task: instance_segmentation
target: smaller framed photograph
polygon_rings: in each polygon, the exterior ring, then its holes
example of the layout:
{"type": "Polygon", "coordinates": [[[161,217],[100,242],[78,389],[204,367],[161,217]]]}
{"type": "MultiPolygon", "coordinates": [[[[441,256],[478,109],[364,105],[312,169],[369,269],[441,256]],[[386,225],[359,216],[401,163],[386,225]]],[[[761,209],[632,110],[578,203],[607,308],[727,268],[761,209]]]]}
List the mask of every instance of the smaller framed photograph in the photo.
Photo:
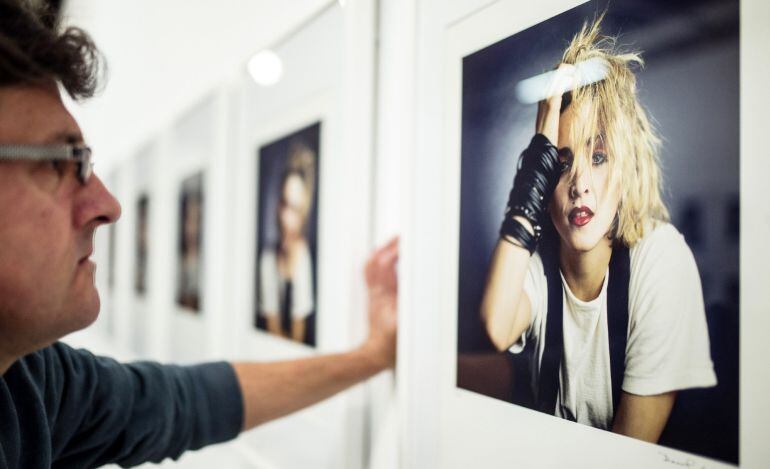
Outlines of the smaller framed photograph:
{"type": "Polygon", "coordinates": [[[202,247],[203,225],[203,172],[198,172],[182,180],[179,202],[179,214],[178,261],[176,297],[177,303],[185,309],[197,314],[200,310],[203,262],[202,247]]]}
{"type": "Polygon", "coordinates": [[[137,201],[137,212],[135,238],[135,258],[134,287],[135,293],[142,296],[146,293],[147,281],[148,230],[149,204],[149,196],[145,193],[140,195],[137,201]]]}
{"type": "Polygon", "coordinates": [[[116,261],[116,229],[114,224],[110,224],[107,229],[108,231],[108,263],[107,282],[111,295],[113,292],[115,287],[116,267],[115,265],[116,261]]]}
{"type": "Polygon", "coordinates": [[[258,151],[258,163],[257,246],[254,326],[275,335],[311,346],[316,344],[316,328],[317,292],[316,269],[317,262],[319,166],[321,125],[319,121],[261,146],[258,151]]]}

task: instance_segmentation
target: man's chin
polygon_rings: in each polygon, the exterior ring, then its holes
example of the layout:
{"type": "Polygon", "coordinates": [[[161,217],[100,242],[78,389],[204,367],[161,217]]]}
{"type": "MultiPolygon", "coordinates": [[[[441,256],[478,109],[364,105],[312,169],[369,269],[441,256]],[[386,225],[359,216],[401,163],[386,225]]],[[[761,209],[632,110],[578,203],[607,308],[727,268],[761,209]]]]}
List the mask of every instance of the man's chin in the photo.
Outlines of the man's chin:
{"type": "Polygon", "coordinates": [[[99,295],[95,288],[89,293],[88,297],[81,302],[76,309],[71,309],[70,318],[73,319],[71,332],[73,332],[86,328],[95,322],[98,317],[100,309],[100,300],[99,295]]]}

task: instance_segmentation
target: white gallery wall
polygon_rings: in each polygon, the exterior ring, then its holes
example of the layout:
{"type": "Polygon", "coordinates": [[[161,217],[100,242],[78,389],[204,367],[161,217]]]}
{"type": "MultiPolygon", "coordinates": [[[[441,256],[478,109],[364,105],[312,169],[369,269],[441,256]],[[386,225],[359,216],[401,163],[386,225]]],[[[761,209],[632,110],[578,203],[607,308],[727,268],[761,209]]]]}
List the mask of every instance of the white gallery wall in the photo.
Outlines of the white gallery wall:
{"type": "MultiPolygon", "coordinates": [[[[201,91],[175,108],[164,95],[152,108],[153,115],[136,124],[150,126],[130,141],[110,138],[111,128],[101,127],[105,109],[122,108],[107,92],[93,107],[72,105],[86,132],[108,157],[97,168],[123,205],[123,219],[115,226],[114,249],[110,254],[108,229],[99,234],[99,265],[114,268],[114,280],[109,283],[109,268],[100,269],[98,280],[104,307],[94,331],[100,334],[107,352],[129,359],[139,358],[184,363],[206,360],[280,360],[349,349],[362,341],[366,334],[365,297],[362,269],[372,244],[373,137],[376,3],[362,1],[343,9],[337,2],[326,2],[301,17],[301,21],[261,44],[241,29],[241,41],[227,60],[200,53],[194,68],[177,56],[176,69],[192,70],[190,77],[175,73],[177,82],[161,81],[171,96],[195,82],[201,91]],[[317,348],[312,348],[276,338],[254,328],[255,252],[258,148],[317,120],[322,123],[319,187],[319,276],[317,348]],[[180,230],[180,199],[183,180],[202,173],[204,206],[203,211],[201,305],[197,313],[176,303],[180,230]],[[266,44],[283,60],[283,80],[268,89],[255,84],[246,71],[247,58],[266,44]],[[145,292],[136,291],[138,200],[148,196],[148,248],[145,292]],[[218,63],[222,67],[213,83],[205,78],[218,63]],[[105,143],[99,144],[101,132],[106,132],[105,143]]],[[[183,456],[182,467],[210,467],[213,460],[226,467],[361,467],[369,462],[373,438],[369,422],[372,400],[388,400],[392,383],[384,374],[384,382],[360,386],[316,406],[249,432],[234,443],[183,456]]],[[[179,35],[173,46],[184,50],[190,38],[189,30],[179,35]]],[[[113,114],[115,126],[126,117],[113,114]]]]}
{"type": "Polygon", "coordinates": [[[205,0],[174,0],[159,2],[144,0],[128,3],[117,0],[66,0],[65,5],[65,22],[83,27],[90,33],[107,58],[108,66],[108,81],[101,94],[75,109],[75,114],[85,129],[95,151],[99,152],[107,168],[115,161],[128,157],[160,129],[168,127],[203,96],[219,86],[236,70],[240,70],[249,57],[298,27],[330,3],[326,0],[292,0],[290,9],[282,0],[223,0],[214,4],[205,0]]]}

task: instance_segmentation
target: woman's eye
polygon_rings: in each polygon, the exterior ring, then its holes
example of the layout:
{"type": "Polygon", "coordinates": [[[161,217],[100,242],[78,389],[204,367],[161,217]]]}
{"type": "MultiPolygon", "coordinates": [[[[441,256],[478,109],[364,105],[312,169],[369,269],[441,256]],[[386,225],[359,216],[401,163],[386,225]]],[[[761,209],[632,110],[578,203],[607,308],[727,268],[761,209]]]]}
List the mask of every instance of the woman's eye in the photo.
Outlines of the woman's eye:
{"type": "Polygon", "coordinates": [[[594,166],[598,166],[606,162],[607,160],[607,155],[601,152],[594,152],[592,156],[592,163],[594,166]]]}

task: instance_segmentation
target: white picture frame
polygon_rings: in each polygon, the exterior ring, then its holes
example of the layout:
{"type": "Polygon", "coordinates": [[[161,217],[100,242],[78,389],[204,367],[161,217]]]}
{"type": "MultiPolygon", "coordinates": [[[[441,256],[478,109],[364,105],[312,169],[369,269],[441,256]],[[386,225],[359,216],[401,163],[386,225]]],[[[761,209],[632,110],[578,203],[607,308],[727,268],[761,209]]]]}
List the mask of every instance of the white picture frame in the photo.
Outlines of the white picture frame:
{"type": "MultiPolygon", "coordinates": [[[[365,321],[363,269],[366,254],[370,248],[371,211],[367,210],[372,191],[370,134],[353,134],[351,128],[371,126],[372,113],[363,114],[359,108],[372,99],[370,83],[348,83],[352,75],[372,73],[368,68],[374,52],[373,25],[361,26],[361,20],[373,18],[372,2],[366,1],[344,9],[331,3],[293,36],[273,49],[283,61],[285,74],[280,82],[268,88],[259,87],[244,73],[231,82],[232,118],[237,128],[234,134],[235,147],[228,157],[232,221],[230,225],[232,281],[230,287],[231,356],[236,360],[269,361],[300,358],[348,350],[361,341],[365,321]],[[315,347],[274,336],[254,326],[257,255],[257,224],[259,151],[263,147],[320,121],[317,187],[316,330],[315,347]],[[351,62],[357,56],[368,60],[361,64],[351,62]]],[[[363,388],[359,386],[300,412],[257,428],[240,438],[238,446],[245,458],[258,457],[264,466],[299,467],[321,464],[330,467],[361,467],[365,453],[363,388]]]]}
{"type": "MultiPolygon", "coordinates": [[[[415,147],[414,180],[410,195],[415,205],[407,216],[411,221],[405,234],[401,308],[410,310],[409,315],[402,312],[400,353],[399,365],[400,393],[404,407],[401,446],[407,467],[618,467],[669,467],[673,464],[694,467],[734,467],[729,464],[692,454],[627,438],[609,432],[561,420],[456,387],[458,268],[462,58],[476,51],[585,2],[548,0],[524,7],[514,0],[482,1],[456,1],[446,6],[441,2],[425,2],[418,10],[417,26],[424,36],[417,39],[418,55],[423,57],[416,81],[421,113],[417,123],[418,138],[415,147]],[[441,176],[432,181],[424,171],[428,168],[438,169],[441,176]],[[427,278],[429,271],[438,273],[436,278],[427,278]],[[443,116],[443,122],[435,123],[435,116],[443,116]]],[[[752,339],[747,339],[746,323],[752,307],[763,304],[757,297],[748,308],[746,249],[751,249],[754,233],[746,233],[747,224],[742,216],[741,235],[741,348],[745,356],[752,339]]],[[[767,373],[741,379],[741,461],[760,450],[747,431],[746,409],[760,403],[746,398],[746,389],[767,388],[767,373]]],[[[745,59],[747,52],[745,2],[741,3],[741,102],[745,103],[747,93],[745,59]]],[[[754,189],[746,183],[745,167],[764,163],[748,160],[745,150],[741,155],[741,210],[754,189]]],[[[746,134],[746,106],[741,106],[741,135],[746,134]]],[[[758,48],[755,29],[751,48],[758,48]]],[[[747,91],[766,97],[766,90],[747,91]]],[[[767,225],[758,230],[767,234],[767,225]]]]}
{"type": "Polygon", "coordinates": [[[314,267],[317,275],[316,307],[317,313],[317,343],[315,348],[319,350],[332,350],[338,346],[324,329],[325,324],[324,315],[330,306],[327,291],[327,275],[340,275],[322,261],[326,253],[324,242],[333,234],[325,220],[331,207],[326,200],[333,192],[333,183],[326,183],[329,173],[325,158],[334,150],[334,143],[331,138],[335,122],[332,112],[333,99],[330,94],[318,96],[280,115],[263,122],[248,145],[252,150],[249,158],[244,158],[239,164],[236,205],[243,228],[235,231],[244,262],[240,262],[237,285],[238,323],[242,327],[248,325],[251,330],[238,336],[238,349],[251,356],[301,357],[315,355],[314,347],[276,337],[254,326],[254,319],[256,299],[257,250],[256,243],[257,209],[260,191],[258,180],[260,150],[265,146],[280,140],[314,124],[320,124],[318,175],[317,179],[318,193],[318,248],[317,263],[314,267]]]}
{"type": "Polygon", "coordinates": [[[173,222],[171,228],[164,233],[166,250],[159,253],[166,262],[164,272],[169,290],[162,296],[162,301],[171,311],[167,324],[161,328],[167,341],[164,348],[169,359],[186,363],[195,362],[221,356],[225,322],[223,315],[225,310],[224,295],[228,278],[222,273],[227,271],[227,260],[216,254],[227,233],[226,220],[227,216],[226,197],[228,186],[225,167],[221,163],[227,156],[227,100],[223,90],[218,90],[206,96],[179,119],[169,130],[162,145],[164,168],[171,177],[164,182],[157,181],[156,188],[162,191],[166,203],[163,210],[173,222]],[[200,303],[197,312],[181,306],[177,301],[180,224],[180,200],[183,182],[187,179],[202,173],[203,210],[201,228],[201,276],[199,290],[200,303]]]}

